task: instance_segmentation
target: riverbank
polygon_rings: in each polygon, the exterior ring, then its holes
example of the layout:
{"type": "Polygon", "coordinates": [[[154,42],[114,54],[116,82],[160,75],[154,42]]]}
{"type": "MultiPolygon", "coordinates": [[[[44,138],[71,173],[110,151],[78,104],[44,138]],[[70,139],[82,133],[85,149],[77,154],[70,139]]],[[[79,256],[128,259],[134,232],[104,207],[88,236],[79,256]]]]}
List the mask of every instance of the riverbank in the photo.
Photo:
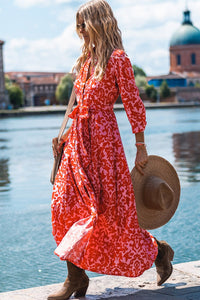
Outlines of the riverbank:
{"type": "MultiPolygon", "coordinates": [[[[30,115],[54,114],[58,114],[63,113],[66,111],[66,106],[63,106],[60,105],[56,106],[46,106],[26,107],[18,109],[8,110],[0,110],[0,118],[7,117],[25,116],[30,115]]],[[[200,103],[193,102],[185,103],[167,103],[164,102],[160,103],[144,103],[146,109],[158,109],[163,108],[161,109],[178,108],[185,108],[196,107],[200,107],[200,103]]],[[[123,104],[115,104],[114,106],[114,110],[120,110],[124,109],[124,108],[123,104]]]]}
{"type": "MultiPolygon", "coordinates": [[[[105,299],[112,300],[137,300],[151,299],[160,300],[179,299],[183,300],[186,299],[195,300],[200,299],[200,261],[193,261],[195,262],[190,262],[174,265],[174,270],[172,275],[165,284],[160,287],[156,286],[156,271],[154,267],[148,270],[141,276],[137,278],[129,278],[114,276],[103,276],[92,278],[90,280],[90,284],[87,293],[87,297],[82,299],[91,300],[101,300],[105,299]]],[[[4,293],[0,293],[0,300],[10,300],[8,299],[17,300],[46,300],[48,295],[61,287],[62,283],[58,284],[20,290],[4,293]]]]}

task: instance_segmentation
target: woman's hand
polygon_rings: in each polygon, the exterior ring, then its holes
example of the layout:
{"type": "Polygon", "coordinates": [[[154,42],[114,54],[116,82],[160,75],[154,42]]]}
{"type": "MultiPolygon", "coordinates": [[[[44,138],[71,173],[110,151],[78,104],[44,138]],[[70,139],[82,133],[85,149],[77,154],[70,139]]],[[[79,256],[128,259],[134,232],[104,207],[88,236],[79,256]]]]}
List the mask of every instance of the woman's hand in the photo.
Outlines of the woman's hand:
{"type": "Polygon", "coordinates": [[[148,156],[145,144],[142,144],[137,146],[137,152],[135,162],[135,166],[138,171],[143,175],[144,175],[143,169],[147,163],[148,161],[148,156]]]}
{"type": "Polygon", "coordinates": [[[63,135],[62,136],[60,140],[60,142],[58,142],[58,138],[56,137],[57,138],[53,138],[52,142],[52,146],[53,152],[54,157],[56,157],[61,153],[63,144],[65,143],[70,132],[70,128],[72,127],[68,128],[65,134],[63,135]]]}
{"type": "Polygon", "coordinates": [[[58,138],[56,137],[57,138],[53,138],[52,143],[53,156],[56,157],[60,154],[62,150],[63,140],[62,138],[60,141],[61,142],[58,142],[58,138]]]}

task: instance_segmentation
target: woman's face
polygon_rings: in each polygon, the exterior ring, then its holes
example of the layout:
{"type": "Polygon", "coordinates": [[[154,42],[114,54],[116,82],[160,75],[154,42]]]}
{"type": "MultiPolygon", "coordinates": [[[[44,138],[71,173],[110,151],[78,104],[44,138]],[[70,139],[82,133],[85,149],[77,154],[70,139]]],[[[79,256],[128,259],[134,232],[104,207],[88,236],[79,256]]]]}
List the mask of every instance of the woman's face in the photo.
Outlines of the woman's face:
{"type": "Polygon", "coordinates": [[[84,22],[83,17],[82,19],[79,15],[78,20],[77,29],[79,32],[79,33],[83,38],[86,44],[90,44],[89,43],[90,40],[88,31],[86,31],[86,26],[84,22]]]}

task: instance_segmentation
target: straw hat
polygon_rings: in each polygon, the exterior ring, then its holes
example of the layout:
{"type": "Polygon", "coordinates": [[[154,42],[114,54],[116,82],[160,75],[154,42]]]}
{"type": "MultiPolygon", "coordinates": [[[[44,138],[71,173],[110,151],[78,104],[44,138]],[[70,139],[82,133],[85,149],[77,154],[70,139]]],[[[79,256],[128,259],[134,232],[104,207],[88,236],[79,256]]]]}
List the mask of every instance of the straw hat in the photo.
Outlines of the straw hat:
{"type": "Polygon", "coordinates": [[[152,155],[148,157],[148,162],[143,170],[144,174],[145,175],[141,175],[135,167],[131,170],[131,177],[135,195],[137,212],[139,224],[141,228],[148,229],[154,229],[162,226],[170,220],[174,214],[178,206],[180,195],[180,184],[178,176],[174,168],[168,161],[161,157],[152,155]]]}

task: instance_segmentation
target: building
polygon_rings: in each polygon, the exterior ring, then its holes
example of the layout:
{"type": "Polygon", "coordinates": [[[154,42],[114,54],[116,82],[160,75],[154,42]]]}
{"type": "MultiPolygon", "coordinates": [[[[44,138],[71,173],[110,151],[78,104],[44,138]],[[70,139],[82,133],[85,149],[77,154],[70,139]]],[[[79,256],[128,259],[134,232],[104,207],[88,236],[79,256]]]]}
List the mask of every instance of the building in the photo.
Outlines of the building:
{"type": "Polygon", "coordinates": [[[24,97],[25,106],[38,106],[43,105],[56,104],[56,100],[55,95],[56,88],[60,81],[62,77],[66,75],[66,73],[60,72],[7,72],[4,74],[3,62],[3,49],[4,41],[0,40],[0,109],[8,108],[9,104],[9,99],[8,94],[5,90],[5,82],[4,75],[6,75],[8,76],[12,83],[15,83],[19,85],[23,91],[24,97]]]}
{"type": "Polygon", "coordinates": [[[25,104],[27,106],[39,106],[43,105],[56,104],[56,100],[55,95],[56,88],[60,81],[62,77],[66,75],[66,73],[48,72],[6,72],[6,74],[10,79],[14,83],[18,84],[21,88],[23,92],[24,96],[25,104]]]}
{"type": "Polygon", "coordinates": [[[176,100],[180,101],[189,100],[200,101],[200,92],[199,88],[193,88],[191,91],[191,87],[195,87],[195,85],[200,84],[200,30],[196,27],[192,23],[189,10],[183,11],[183,21],[181,25],[175,32],[172,36],[170,42],[169,52],[170,58],[170,67],[169,74],[157,76],[152,76],[148,77],[148,84],[156,86],[154,87],[159,88],[163,81],[166,80],[168,86],[176,91],[176,100]],[[193,95],[192,97],[189,95],[193,95]]]}
{"type": "Polygon", "coordinates": [[[163,81],[166,81],[169,87],[171,88],[182,87],[186,87],[187,85],[187,78],[182,74],[180,74],[173,72],[170,73],[165,75],[160,75],[156,76],[148,77],[148,82],[151,86],[153,83],[154,87],[159,88],[163,81]]]}
{"type": "Polygon", "coordinates": [[[56,100],[55,95],[56,88],[59,83],[61,79],[67,73],[59,72],[7,72],[4,74],[3,61],[3,49],[4,41],[0,40],[0,109],[8,108],[9,103],[9,99],[8,95],[5,90],[5,84],[4,75],[6,74],[8,76],[12,83],[15,83],[19,85],[23,91],[25,103],[26,106],[35,106],[52,104],[56,104],[56,100]]]}
{"type": "Polygon", "coordinates": [[[200,30],[194,26],[190,18],[190,11],[186,10],[183,14],[184,18],[182,23],[178,30],[174,33],[170,41],[170,72],[180,73],[189,72],[200,72],[200,30]]]}
{"type": "Polygon", "coordinates": [[[0,40],[0,109],[3,109],[7,107],[8,103],[8,98],[5,92],[5,87],[4,72],[3,55],[3,49],[4,41],[0,40]]]}

